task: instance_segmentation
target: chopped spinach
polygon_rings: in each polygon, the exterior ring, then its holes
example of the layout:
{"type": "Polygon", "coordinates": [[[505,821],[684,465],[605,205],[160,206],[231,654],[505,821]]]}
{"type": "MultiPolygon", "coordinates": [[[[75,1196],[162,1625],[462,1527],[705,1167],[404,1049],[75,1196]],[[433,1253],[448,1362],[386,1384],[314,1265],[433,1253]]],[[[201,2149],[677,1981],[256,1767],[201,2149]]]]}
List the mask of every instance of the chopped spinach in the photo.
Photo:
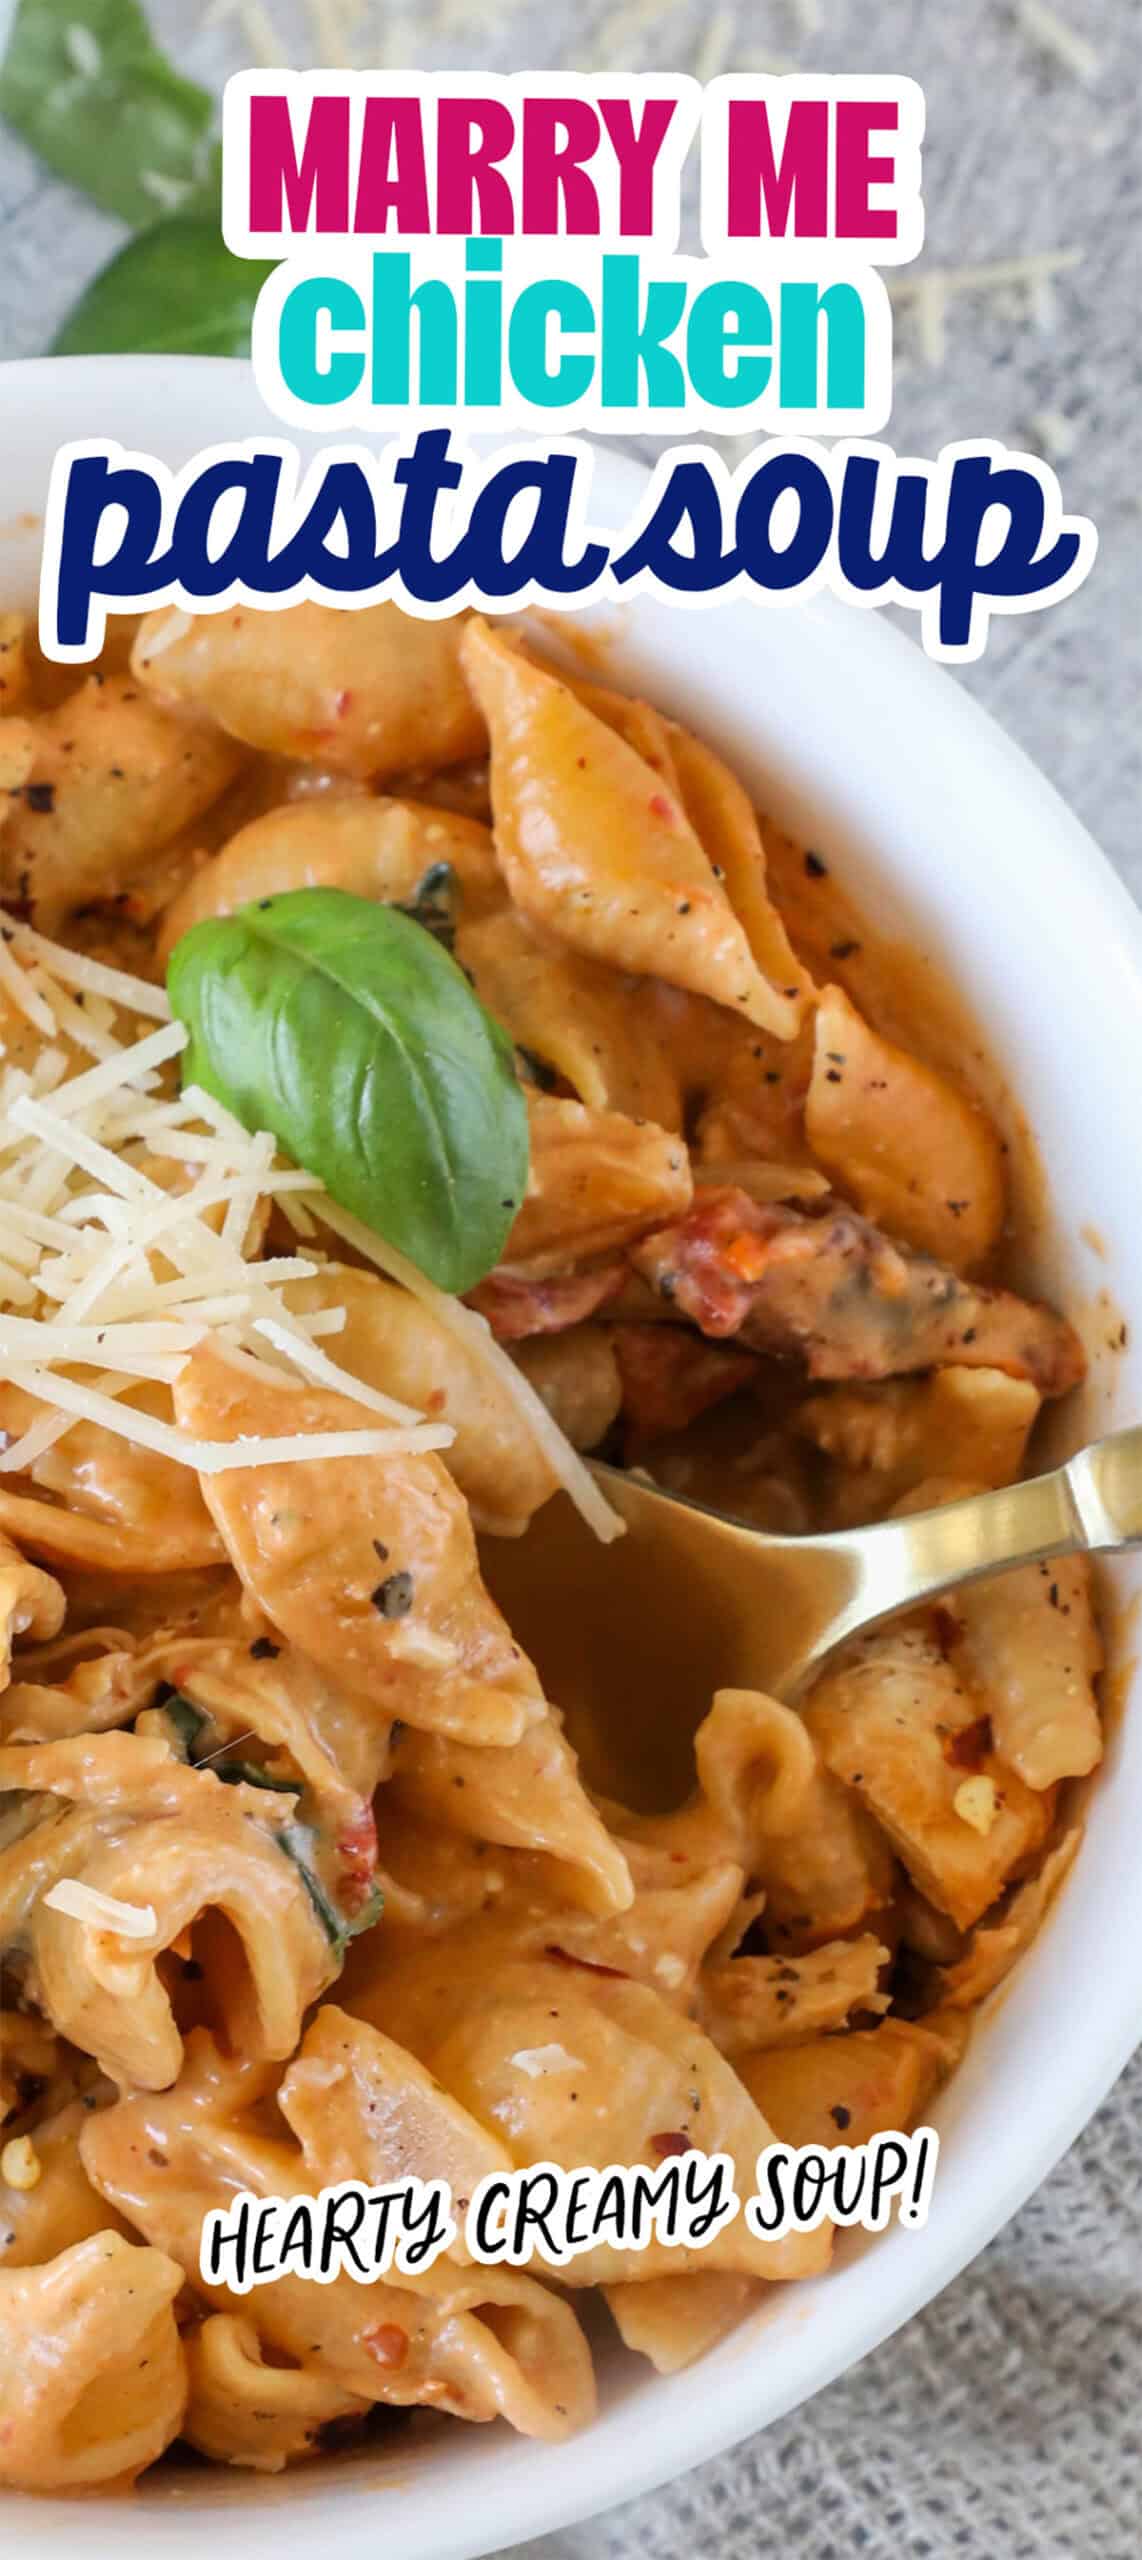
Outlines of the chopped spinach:
{"type": "Polygon", "coordinates": [[[384,1900],[378,1887],[373,1885],[360,1910],[351,1919],[338,1910],[316,1871],[317,1836],[311,1826],[292,1822],[275,1834],[278,1845],[296,1867],[318,1918],[338,1958],[343,1958],[348,1942],[371,1927],[380,1916],[384,1900]]]}

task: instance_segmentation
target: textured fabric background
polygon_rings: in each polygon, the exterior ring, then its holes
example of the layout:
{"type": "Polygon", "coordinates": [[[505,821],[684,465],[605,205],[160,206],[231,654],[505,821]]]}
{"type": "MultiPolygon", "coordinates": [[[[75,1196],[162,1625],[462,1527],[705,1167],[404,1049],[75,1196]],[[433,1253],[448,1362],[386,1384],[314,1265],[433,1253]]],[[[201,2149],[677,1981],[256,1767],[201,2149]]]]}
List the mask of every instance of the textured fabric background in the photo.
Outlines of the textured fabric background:
{"type": "MultiPolygon", "coordinates": [[[[898,450],[930,454],[949,438],[990,433],[1056,459],[1068,502],[1096,519],[1101,552],[1088,584],[1060,609],[994,626],[986,659],[962,678],[1035,756],[1141,895],[1139,706],[1142,695],[1142,440],[1136,343],[1142,287],[1142,159],[1138,147],[1142,13],[1136,0],[1055,0],[1079,50],[1079,77],[1033,32],[1034,0],[741,0],[737,8],[649,0],[428,0],[412,10],[368,0],[326,0],[350,57],[398,66],[744,69],[803,65],[912,73],[928,92],[926,268],[972,266],[1033,251],[1079,250],[1082,258],[1046,289],[978,290],[950,299],[942,361],[927,360],[911,307],[901,308],[894,442],[898,450]]],[[[528,2560],[964,2560],[1133,2560],[1142,2547],[1142,2057],[1054,2176],[969,2272],[898,2336],[805,2409],[673,2487],[603,2520],[529,2547],[528,2560]]],[[[0,353],[36,354],[117,231],[44,176],[8,135],[0,135],[0,353]]],[[[195,0],[155,0],[153,19],[186,67],[210,77],[253,57],[238,0],[209,11],[195,0]]],[[[264,50],[302,63],[316,59],[312,12],[299,0],[263,0],[264,50]]]]}

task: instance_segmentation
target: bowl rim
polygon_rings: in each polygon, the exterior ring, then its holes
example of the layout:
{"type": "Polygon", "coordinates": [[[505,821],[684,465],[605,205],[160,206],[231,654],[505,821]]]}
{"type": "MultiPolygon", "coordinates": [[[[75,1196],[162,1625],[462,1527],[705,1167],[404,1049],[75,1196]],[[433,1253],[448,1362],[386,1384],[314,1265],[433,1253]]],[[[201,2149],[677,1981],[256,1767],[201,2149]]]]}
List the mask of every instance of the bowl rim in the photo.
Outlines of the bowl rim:
{"type": "MultiPolygon", "coordinates": [[[[757,2431],[756,2386],[768,2348],[764,2324],[755,2344],[718,2376],[719,2389],[681,2397],[656,2379],[568,2447],[537,2447],[509,2438],[485,2466],[468,2466],[471,2477],[405,2483],[402,2510],[380,2509],[379,2520],[417,2528],[411,2541],[401,2532],[402,2560],[465,2560],[567,2527],[664,2484],[757,2431]],[[655,2414],[669,2392],[669,2422],[655,2414]]],[[[835,2318],[782,2342],[779,2376],[766,2371],[765,2427],[809,2399],[886,2340],[967,2267],[1055,2166],[1106,2095],[1142,2035],[1142,1991],[1125,1971],[1078,2022],[1059,2103],[1012,2146],[1001,2176],[940,2229],[938,2216],[891,2256],[878,2244],[883,2281],[838,2300],[835,2318]]],[[[821,598],[782,609],[798,648],[803,640],[833,681],[859,674],[891,693],[898,732],[938,730],[943,758],[977,759],[983,776],[1041,830],[1046,878],[1079,884],[1103,966],[1113,978],[1112,1010],[1130,1007],[1142,1022],[1142,917],[1103,854],[1033,763],[953,677],[877,614],[821,598]]],[[[281,427],[267,418],[246,365],[218,358],[84,357],[0,364],[0,420],[16,400],[25,434],[29,413],[42,420],[50,440],[63,441],[71,420],[115,415],[122,440],[142,446],[187,442],[168,428],[173,409],[201,420],[202,443],[281,427]]],[[[291,2499],[267,2498],[262,2529],[282,2551],[301,2553],[323,2511],[341,2533],[348,2556],[371,2550],[377,2479],[350,2463],[332,2498],[330,2476],[290,2472],[291,2499]]],[[[216,2532],[259,2536],[259,2482],[224,2503],[184,2491],[134,2501],[150,2549],[182,2552],[207,2517],[216,2532]]],[[[75,2501],[4,2501],[4,2521],[11,2552],[54,2553],[76,2529],[75,2501]]],[[[645,484],[646,466],[628,453],[592,441],[595,455],[595,516],[608,523],[627,510],[645,484]]],[[[85,2539],[92,2554],[120,2555],[127,2525],[121,2502],[84,2508],[85,2539]]],[[[740,618],[757,608],[733,598],[698,610],[740,618]]],[[[327,429],[293,441],[318,444],[337,440],[327,429]]]]}

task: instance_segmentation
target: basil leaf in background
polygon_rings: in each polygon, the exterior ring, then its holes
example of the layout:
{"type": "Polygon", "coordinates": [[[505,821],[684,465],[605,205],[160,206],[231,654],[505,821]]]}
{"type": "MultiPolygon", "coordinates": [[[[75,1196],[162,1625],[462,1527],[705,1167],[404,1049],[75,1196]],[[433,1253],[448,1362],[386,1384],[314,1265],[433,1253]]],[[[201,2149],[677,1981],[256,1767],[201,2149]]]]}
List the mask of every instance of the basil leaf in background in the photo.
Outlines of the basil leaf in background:
{"type": "Polygon", "coordinates": [[[178,215],[138,233],[86,289],[52,345],[53,354],[186,352],[214,356],[248,355],[252,312],[260,287],[272,270],[270,264],[235,258],[226,248],[215,216],[178,215]]]}
{"type": "Polygon", "coordinates": [[[182,1061],[184,1084],[202,1085],[251,1131],[270,1130],[293,1160],[318,1176],[332,1197],[404,1253],[438,1285],[457,1294],[473,1287],[497,1262],[526,1188],[529,1143],[526,1103],[514,1072],[512,1046],[439,941],[400,911],[331,889],[301,889],[198,924],[174,947],[167,973],[172,1009],[192,1033],[182,1061]]]}
{"type": "Polygon", "coordinates": [[[210,167],[216,104],[208,91],[176,72],[152,39],[138,0],[19,0],[0,76],[0,113],[59,176],[86,192],[100,207],[140,227],[171,211],[209,178],[213,197],[217,196],[217,174],[210,167]]]}

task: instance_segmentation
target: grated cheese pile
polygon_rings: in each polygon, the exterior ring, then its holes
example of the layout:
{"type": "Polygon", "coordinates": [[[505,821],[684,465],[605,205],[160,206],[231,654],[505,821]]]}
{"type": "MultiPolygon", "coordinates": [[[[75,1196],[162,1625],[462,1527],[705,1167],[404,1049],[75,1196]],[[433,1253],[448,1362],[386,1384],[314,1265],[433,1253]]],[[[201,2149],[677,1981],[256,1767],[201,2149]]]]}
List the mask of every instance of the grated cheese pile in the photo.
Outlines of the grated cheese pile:
{"type": "Polygon", "coordinates": [[[321,1224],[422,1300],[493,1372],[584,1518],[606,1540],[623,1531],[589,1471],[481,1317],[441,1290],[327,1196],[317,1176],[281,1163],[269,1133],[251,1135],[202,1089],[169,1090],[169,1070],[187,1043],[186,1027],[172,1020],[165,990],[58,945],[0,912],[0,1058],[0,1374],[47,1408],[0,1451],[0,1476],[25,1471],[82,1419],[204,1474],[307,1459],[445,1449],[455,1433],[344,1371],[320,1346],[345,1327],[343,1307],[296,1316],[282,1294],[289,1282],[314,1276],[326,1256],[312,1241],[321,1224]],[[196,1344],[209,1335],[230,1363],[280,1387],[312,1382],[338,1392],[376,1419],[363,1429],[210,1443],[137,1408],[129,1393],[141,1380],[169,1386],[196,1344]],[[276,1204],[306,1250],[258,1260],[265,1220],[276,1204]]]}
{"type": "Polygon", "coordinates": [[[254,1261],[270,1204],[320,1189],[311,1176],[279,1165],[269,1135],[251,1136],[203,1091],[167,1092],[164,1074],[187,1043],[185,1027],[171,1020],[165,991],[46,941],[23,923],[0,921],[0,997],[39,1037],[0,1051],[0,1363],[5,1378],[49,1408],[0,1452],[0,1474],[26,1470],[82,1418],[204,1473],[294,1459],[445,1447],[452,1432],[365,1385],[320,1352],[317,1338],[343,1329],[343,1309],[295,1317],[281,1295],[286,1283],[315,1275],[319,1262],[301,1253],[254,1261]],[[223,1442],[203,1442],[123,1400],[139,1381],[170,1385],[191,1351],[209,1333],[227,1356],[280,1386],[315,1378],[384,1420],[388,1428],[223,1442]]]}

